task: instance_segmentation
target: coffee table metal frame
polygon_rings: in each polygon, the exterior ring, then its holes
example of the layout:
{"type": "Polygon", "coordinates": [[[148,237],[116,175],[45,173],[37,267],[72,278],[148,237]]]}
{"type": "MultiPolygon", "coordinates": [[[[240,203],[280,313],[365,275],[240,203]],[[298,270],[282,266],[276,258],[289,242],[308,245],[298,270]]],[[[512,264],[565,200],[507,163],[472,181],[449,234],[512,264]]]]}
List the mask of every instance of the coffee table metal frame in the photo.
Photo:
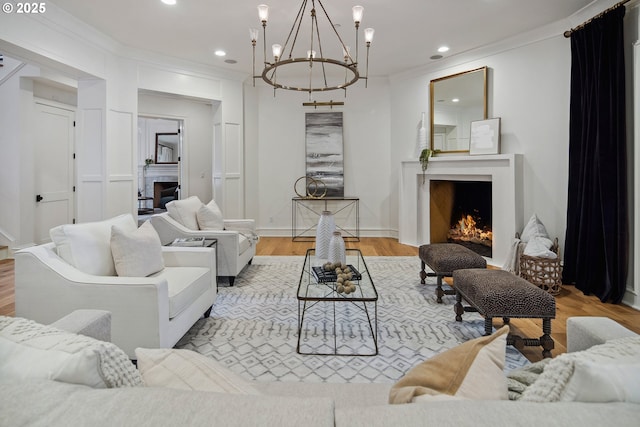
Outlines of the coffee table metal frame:
{"type": "Polygon", "coordinates": [[[298,354],[317,355],[358,356],[374,356],[378,354],[378,340],[377,307],[378,295],[361,252],[357,249],[346,249],[347,264],[353,265],[361,275],[361,280],[353,280],[356,286],[356,292],[349,294],[339,294],[336,289],[337,282],[318,282],[312,271],[312,267],[321,265],[326,261],[315,258],[315,249],[307,249],[297,292],[298,306],[298,338],[296,350],[298,354]],[[339,353],[338,348],[336,313],[336,303],[351,304],[364,313],[372,336],[374,351],[370,353],[339,353]],[[303,333],[303,326],[306,312],[318,304],[327,302],[332,304],[333,314],[333,352],[325,353],[303,352],[301,348],[301,341],[303,333]],[[373,305],[372,314],[370,306],[373,305]]]}

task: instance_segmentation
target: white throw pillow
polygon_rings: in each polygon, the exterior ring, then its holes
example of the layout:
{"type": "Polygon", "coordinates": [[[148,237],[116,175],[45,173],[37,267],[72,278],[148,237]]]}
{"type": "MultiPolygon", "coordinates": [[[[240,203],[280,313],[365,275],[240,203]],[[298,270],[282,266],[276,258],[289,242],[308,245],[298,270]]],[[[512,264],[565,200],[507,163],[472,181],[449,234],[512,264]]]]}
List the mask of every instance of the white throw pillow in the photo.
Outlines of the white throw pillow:
{"type": "Polygon", "coordinates": [[[169,214],[172,218],[191,230],[198,230],[197,214],[198,210],[203,204],[197,196],[192,196],[185,199],[172,201],[166,204],[166,208],[169,214]]]}
{"type": "Polygon", "coordinates": [[[0,316],[0,378],[17,380],[36,379],[48,379],[62,382],[85,385],[96,388],[105,388],[142,385],[142,378],[125,353],[114,344],[67,332],[26,319],[0,316]]]}
{"type": "Polygon", "coordinates": [[[202,205],[197,212],[197,219],[200,230],[224,230],[224,223],[223,214],[214,200],[212,200],[206,205],[202,205]]]}
{"type": "Polygon", "coordinates": [[[534,236],[527,243],[523,252],[526,255],[536,257],[548,258],[553,259],[557,258],[557,254],[549,249],[554,244],[551,240],[545,237],[538,236],[534,236]]]}
{"type": "Polygon", "coordinates": [[[125,214],[103,221],[60,225],[50,230],[50,237],[55,244],[57,254],[69,264],[88,274],[103,276],[114,276],[116,272],[111,250],[111,227],[115,225],[128,232],[134,231],[137,226],[131,214],[125,214]]]}
{"type": "Polygon", "coordinates": [[[162,254],[162,246],[159,236],[154,228],[149,221],[145,221],[140,228],[131,232],[125,230],[117,226],[112,226],[111,243],[111,249],[116,271],[118,276],[135,277],[145,277],[164,269],[164,262],[162,254]]]}
{"type": "Polygon", "coordinates": [[[634,357],[625,363],[619,360],[614,363],[605,364],[582,360],[575,360],[574,365],[574,371],[561,397],[560,401],[601,402],[627,402],[640,403],[640,358],[634,357]]]}
{"type": "Polygon", "coordinates": [[[246,381],[214,360],[193,351],[180,349],[151,349],[137,348],[135,351],[137,359],[137,365],[146,386],[155,387],[163,387],[187,390],[194,390],[238,394],[261,394],[246,381]]]}
{"type": "Polygon", "coordinates": [[[536,214],[534,213],[528,222],[523,231],[520,238],[524,242],[529,242],[530,239],[536,236],[544,237],[549,238],[546,228],[538,218],[536,214]]]}

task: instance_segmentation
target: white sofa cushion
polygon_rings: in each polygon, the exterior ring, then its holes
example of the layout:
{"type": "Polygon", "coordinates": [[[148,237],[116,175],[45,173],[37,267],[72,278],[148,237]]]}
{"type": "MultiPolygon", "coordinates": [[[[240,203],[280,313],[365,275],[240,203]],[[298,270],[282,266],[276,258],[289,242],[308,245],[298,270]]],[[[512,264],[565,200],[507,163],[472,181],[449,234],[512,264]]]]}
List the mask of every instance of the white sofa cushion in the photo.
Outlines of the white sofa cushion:
{"type": "Polygon", "coordinates": [[[111,249],[116,271],[118,276],[133,277],[144,277],[160,271],[164,268],[164,263],[162,253],[162,247],[159,236],[149,221],[145,221],[137,230],[130,232],[116,225],[112,225],[111,244],[111,249]]]}
{"type": "Polygon", "coordinates": [[[172,201],[166,204],[167,211],[172,218],[191,230],[199,230],[197,219],[197,212],[203,204],[197,196],[192,196],[185,199],[172,201]]]}
{"type": "Polygon", "coordinates": [[[8,381],[0,384],[0,416],[5,424],[12,426],[45,425],[49,427],[90,426],[128,426],[132,427],[147,426],[221,426],[334,427],[333,400],[326,398],[283,398],[275,396],[247,395],[181,390],[159,387],[132,387],[104,390],[97,390],[82,386],[59,383],[52,381],[41,380],[37,381],[8,381]]]}
{"type": "Polygon", "coordinates": [[[86,273],[99,276],[115,276],[116,272],[111,250],[111,227],[116,225],[126,232],[132,232],[136,230],[137,226],[131,214],[124,214],[104,221],[60,225],[50,230],[50,237],[55,244],[57,254],[69,264],[86,273]]]}
{"type": "Polygon", "coordinates": [[[251,386],[248,382],[226,368],[217,361],[193,351],[181,349],[152,349],[136,348],[136,354],[138,368],[146,386],[157,387],[165,387],[178,389],[240,394],[260,394],[258,390],[251,386]]]}
{"type": "Polygon", "coordinates": [[[215,201],[216,200],[212,200],[206,205],[202,205],[197,212],[197,220],[200,230],[224,230],[224,222],[223,215],[221,211],[215,201]]]}
{"type": "Polygon", "coordinates": [[[26,319],[0,316],[0,377],[4,380],[50,379],[63,382],[85,385],[96,388],[104,388],[141,385],[143,380],[125,353],[114,344],[67,332],[26,319]]]}
{"type": "Polygon", "coordinates": [[[163,270],[150,277],[162,278],[166,280],[168,284],[169,312],[169,318],[173,319],[181,313],[203,294],[211,288],[211,277],[209,269],[201,267],[165,267],[163,270]]]}
{"type": "Polygon", "coordinates": [[[605,364],[583,360],[575,360],[574,365],[574,371],[562,395],[562,401],[599,402],[631,402],[640,404],[640,358],[635,357],[626,362],[620,361],[605,364]]]}

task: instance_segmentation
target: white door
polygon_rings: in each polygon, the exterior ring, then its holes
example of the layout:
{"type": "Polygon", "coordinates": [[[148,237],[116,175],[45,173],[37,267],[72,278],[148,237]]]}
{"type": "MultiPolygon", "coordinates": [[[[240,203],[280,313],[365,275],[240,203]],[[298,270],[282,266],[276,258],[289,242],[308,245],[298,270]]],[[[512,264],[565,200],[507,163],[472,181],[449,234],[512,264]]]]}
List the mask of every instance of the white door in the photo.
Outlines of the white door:
{"type": "Polygon", "coordinates": [[[71,223],[74,218],[74,194],[73,190],[74,180],[74,111],[40,103],[36,103],[36,119],[34,127],[35,137],[34,149],[35,183],[34,203],[35,207],[34,225],[36,243],[40,244],[50,241],[49,230],[57,225],[71,223]]]}

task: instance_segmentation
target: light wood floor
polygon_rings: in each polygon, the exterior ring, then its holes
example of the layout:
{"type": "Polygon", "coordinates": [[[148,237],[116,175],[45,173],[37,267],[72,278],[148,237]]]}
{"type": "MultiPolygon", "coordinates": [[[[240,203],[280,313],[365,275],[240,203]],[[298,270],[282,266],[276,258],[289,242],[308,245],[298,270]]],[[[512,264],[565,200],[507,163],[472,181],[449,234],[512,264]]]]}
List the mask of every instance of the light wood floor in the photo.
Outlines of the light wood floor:
{"type": "MultiPolygon", "coordinates": [[[[555,348],[551,353],[556,356],[566,351],[566,318],[573,316],[600,316],[609,317],[635,332],[640,333],[640,312],[625,305],[602,304],[595,296],[586,296],[574,287],[565,285],[559,295],[556,296],[556,318],[552,323],[552,337],[555,342],[555,348]]],[[[361,250],[364,256],[416,256],[416,276],[418,276],[420,265],[417,248],[400,244],[395,239],[385,238],[362,238],[360,242],[346,242],[347,248],[357,248],[361,250]]],[[[313,242],[292,242],[290,238],[262,237],[257,247],[257,255],[304,255],[309,247],[313,246],[313,242]]],[[[14,294],[14,260],[2,260],[0,264],[0,315],[15,316],[14,294]]],[[[512,332],[529,337],[537,337],[541,335],[541,321],[530,319],[513,319],[511,322],[512,332]]],[[[536,361],[541,359],[541,349],[537,347],[526,348],[523,352],[530,361],[536,361]]],[[[454,318],[453,303],[445,298],[445,304],[452,304],[452,319],[454,318]]],[[[500,326],[500,321],[496,321],[496,326],[500,326]]]]}

